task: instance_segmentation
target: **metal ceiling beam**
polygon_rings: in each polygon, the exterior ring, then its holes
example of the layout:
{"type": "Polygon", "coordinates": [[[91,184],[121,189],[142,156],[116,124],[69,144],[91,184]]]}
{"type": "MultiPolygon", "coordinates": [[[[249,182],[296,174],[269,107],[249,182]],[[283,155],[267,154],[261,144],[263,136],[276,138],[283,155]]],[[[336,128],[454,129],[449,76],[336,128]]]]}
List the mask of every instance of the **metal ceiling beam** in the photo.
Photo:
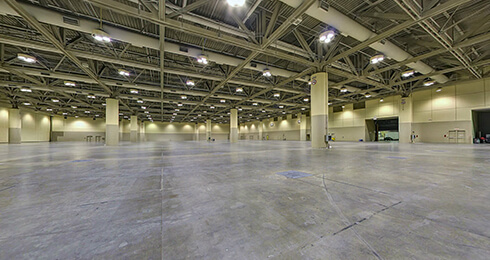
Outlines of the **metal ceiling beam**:
{"type": "MultiPolygon", "coordinates": [[[[232,71],[230,72],[228,76],[215,87],[211,91],[208,96],[207,96],[202,100],[201,105],[205,103],[206,100],[218,90],[221,88],[231,79],[242,69],[257,56],[264,50],[266,49],[276,40],[289,28],[293,21],[302,15],[311,5],[318,0],[305,0],[301,5],[297,7],[293,13],[268,37],[264,41],[260,47],[260,49],[252,52],[245,60],[232,71]]],[[[189,114],[196,110],[200,106],[196,106],[189,114]]]]}
{"type": "Polygon", "coordinates": [[[163,25],[167,28],[202,37],[211,39],[216,41],[252,51],[257,51],[264,54],[268,54],[279,58],[308,66],[314,66],[314,63],[303,58],[303,57],[287,54],[281,51],[264,49],[259,46],[261,45],[256,44],[234,37],[225,34],[219,31],[213,31],[197,26],[191,24],[168,18],[164,21],[160,19],[152,13],[134,9],[122,3],[111,0],[85,0],[95,5],[112,11],[143,19],[159,25],[163,25]]]}
{"type": "Polygon", "coordinates": [[[425,20],[449,10],[455,7],[471,1],[472,0],[450,0],[436,7],[425,12],[421,17],[414,20],[410,20],[402,23],[393,27],[378,35],[363,42],[340,54],[330,58],[321,65],[324,66],[341,59],[365,48],[374,43],[382,40],[396,33],[413,26],[425,20]]]}
{"type": "Polygon", "coordinates": [[[304,50],[307,51],[310,56],[314,61],[316,60],[316,56],[315,55],[309,46],[309,45],[306,41],[301,33],[296,29],[294,29],[293,32],[294,35],[304,50]]]}
{"type": "MultiPolygon", "coordinates": [[[[183,14],[187,13],[196,9],[206,4],[212,0],[199,0],[197,1],[196,1],[191,4],[187,5],[184,7],[168,15],[167,18],[171,19],[183,14]]],[[[159,9],[161,9],[161,1],[159,0],[159,9]]],[[[165,5],[164,2],[163,0],[163,5],[165,5]]]]}

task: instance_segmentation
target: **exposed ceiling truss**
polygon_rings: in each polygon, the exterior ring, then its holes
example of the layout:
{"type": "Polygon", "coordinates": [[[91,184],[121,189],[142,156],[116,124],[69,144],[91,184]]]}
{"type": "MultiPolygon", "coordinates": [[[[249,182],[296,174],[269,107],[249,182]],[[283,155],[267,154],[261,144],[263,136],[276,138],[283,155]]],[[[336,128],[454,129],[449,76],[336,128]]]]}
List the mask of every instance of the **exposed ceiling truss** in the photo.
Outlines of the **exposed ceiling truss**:
{"type": "Polygon", "coordinates": [[[62,0],[0,0],[0,98],[16,107],[28,102],[30,109],[71,116],[105,116],[105,98],[112,97],[120,100],[122,117],[137,115],[141,120],[182,121],[202,122],[206,119],[227,123],[229,108],[239,108],[247,113],[241,115],[240,122],[309,111],[309,75],[321,71],[329,72],[330,98],[333,105],[365,101],[367,91],[375,98],[397,94],[407,95],[412,91],[423,88],[422,81],[444,74],[450,81],[488,77],[490,60],[490,9],[485,0],[444,1],[400,0],[370,1],[366,0],[344,1],[303,0],[294,8],[282,0],[248,0],[243,8],[230,8],[224,0],[151,1],[143,0],[88,0],[84,1],[62,0]],[[334,8],[376,34],[368,39],[361,41],[310,15],[312,8],[334,8]],[[399,60],[389,57],[379,64],[370,64],[370,58],[380,53],[372,45],[389,41],[407,53],[408,58],[399,60]],[[401,77],[402,73],[418,62],[424,62],[432,71],[417,73],[409,78],[401,77]],[[95,29],[105,30],[113,40],[109,44],[95,41],[90,33],[95,29]],[[318,42],[319,34],[327,30],[334,30],[336,35],[332,42],[325,44],[318,42]],[[28,64],[16,58],[19,53],[34,56],[36,63],[28,64]],[[209,63],[204,65],[196,60],[201,53],[209,57],[209,63]],[[263,69],[270,69],[272,77],[263,76],[263,69]],[[117,73],[122,69],[129,72],[129,76],[122,76],[117,73]],[[72,81],[76,86],[64,85],[72,81]],[[344,86],[348,92],[339,91],[344,86]],[[20,90],[29,88],[30,92],[20,90]]]}

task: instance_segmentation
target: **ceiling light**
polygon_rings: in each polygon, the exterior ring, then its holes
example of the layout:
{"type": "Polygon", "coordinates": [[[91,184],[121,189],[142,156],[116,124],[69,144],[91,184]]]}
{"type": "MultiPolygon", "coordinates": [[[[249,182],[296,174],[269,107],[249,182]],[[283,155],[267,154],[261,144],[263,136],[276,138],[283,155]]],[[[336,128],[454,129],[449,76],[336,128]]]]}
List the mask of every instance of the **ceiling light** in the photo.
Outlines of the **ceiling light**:
{"type": "Polygon", "coordinates": [[[28,106],[32,104],[28,102],[24,102],[23,105],[24,105],[28,106]]]}
{"type": "Polygon", "coordinates": [[[277,106],[282,109],[283,108],[285,107],[282,105],[277,106]]]}
{"type": "Polygon", "coordinates": [[[202,54],[198,56],[197,59],[198,63],[204,64],[208,64],[208,57],[206,55],[202,54]]]}
{"type": "Polygon", "coordinates": [[[302,109],[301,107],[301,110],[305,110],[307,109],[303,107],[302,109]]]}
{"type": "Polygon", "coordinates": [[[263,113],[267,112],[265,111],[267,110],[262,110],[263,113]]]}
{"type": "Polygon", "coordinates": [[[53,109],[49,108],[47,108],[46,111],[53,111],[53,109]]]}
{"type": "Polygon", "coordinates": [[[227,101],[225,99],[221,99],[220,101],[221,103],[225,103],[227,101]]]}
{"type": "Polygon", "coordinates": [[[236,92],[243,92],[243,88],[239,87],[237,87],[236,90],[236,92]]]}
{"type": "Polygon", "coordinates": [[[331,42],[331,41],[335,36],[335,32],[331,30],[329,30],[320,34],[319,39],[319,41],[323,43],[327,43],[331,42]]]}
{"type": "Polygon", "coordinates": [[[436,92],[441,92],[442,91],[442,87],[438,87],[436,90],[436,92]]]}
{"type": "Polygon", "coordinates": [[[309,100],[309,98],[304,98],[303,100],[304,102],[308,102],[309,100]]]}
{"type": "Polygon", "coordinates": [[[20,90],[22,92],[29,92],[29,93],[33,91],[28,87],[21,87],[20,90]]]}
{"type": "Polygon", "coordinates": [[[89,93],[87,97],[88,98],[94,99],[97,97],[93,94],[89,93]]]}
{"type": "Polygon", "coordinates": [[[27,54],[19,53],[17,54],[17,58],[25,62],[30,63],[34,63],[36,62],[36,58],[33,56],[27,54]]]}
{"type": "Polygon", "coordinates": [[[380,55],[376,55],[370,58],[370,63],[372,64],[376,64],[384,60],[384,58],[385,58],[383,54],[378,54],[380,55]]]}
{"type": "Polygon", "coordinates": [[[59,99],[58,99],[51,99],[53,103],[54,102],[56,103],[60,101],[59,99]]]}
{"type": "Polygon", "coordinates": [[[77,116],[76,114],[75,118],[79,118],[78,114],[77,116]]]}
{"type": "Polygon", "coordinates": [[[285,110],[284,112],[283,110],[282,114],[286,114],[285,110]]]}
{"type": "Polygon", "coordinates": [[[145,114],[149,114],[151,112],[147,111],[144,111],[145,114]]]}
{"type": "Polygon", "coordinates": [[[329,107],[331,105],[333,104],[330,102],[328,102],[329,107]]]}
{"type": "Polygon", "coordinates": [[[174,115],[174,116],[178,114],[176,113],[171,114],[174,115]]]}
{"type": "Polygon", "coordinates": [[[118,71],[119,75],[126,76],[126,77],[130,76],[130,72],[126,70],[122,69],[118,69],[118,71]]]}
{"type": "Polygon", "coordinates": [[[184,105],[182,103],[178,103],[178,104],[176,105],[180,107],[184,105]]]}
{"type": "Polygon", "coordinates": [[[342,108],[345,108],[345,105],[342,105],[342,108]]]}
{"type": "Polygon", "coordinates": [[[65,112],[63,113],[62,114],[66,116],[67,115],[69,114],[65,112]]]}
{"type": "Polygon", "coordinates": [[[340,92],[345,93],[347,92],[347,88],[344,86],[340,88],[340,92]]]}
{"type": "Polygon", "coordinates": [[[181,110],[179,109],[175,109],[176,112],[177,110],[177,112],[181,110]]]}
{"type": "Polygon", "coordinates": [[[182,99],[187,99],[187,96],[186,95],[182,95],[181,98],[182,99]]]}
{"type": "Polygon", "coordinates": [[[257,106],[259,104],[257,103],[252,103],[253,106],[257,106]]]}
{"type": "Polygon", "coordinates": [[[136,89],[130,89],[130,93],[133,94],[137,94],[140,92],[136,89]]]}
{"type": "Polygon", "coordinates": [[[249,114],[249,116],[253,116],[253,114],[249,114]]]}
{"type": "Polygon", "coordinates": [[[435,81],[433,80],[428,80],[430,81],[426,81],[422,84],[425,86],[430,86],[435,84],[435,81]]]}
{"type": "Polygon", "coordinates": [[[214,109],[216,107],[214,106],[210,106],[210,109],[214,109]]]}
{"type": "Polygon", "coordinates": [[[242,111],[243,109],[242,108],[238,108],[238,111],[242,111]]]}
{"type": "Polygon", "coordinates": [[[275,93],[274,92],[273,97],[280,97],[280,93],[275,93]]]}
{"type": "Polygon", "coordinates": [[[368,91],[366,94],[365,92],[365,97],[367,98],[371,97],[371,95],[368,91]]]}
{"type": "Polygon", "coordinates": [[[264,69],[263,72],[263,76],[267,77],[271,77],[272,75],[269,69],[264,69]]]}
{"type": "Polygon", "coordinates": [[[111,42],[111,38],[110,38],[109,34],[108,34],[102,30],[98,29],[94,29],[92,32],[92,37],[96,40],[100,42],[104,42],[107,43],[111,42]]]}
{"type": "Polygon", "coordinates": [[[245,4],[245,0],[227,0],[227,2],[230,6],[235,7],[240,7],[244,5],[245,4]]]}
{"type": "Polygon", "coordinates": [[[76,106],[71,106],[71,108],[76,109],[78,107],[76,106]]]}
{"type": "Polygon", "coordinates": [[[382,98],[381,97],[380,102],[384,102],[384,99],[382,98]]]}
{"type": "Polygon", "coordinates": [[[141,103],[140,104],[145,102],[141,99],[139,99],[138,98],[137,103],[141,103]]]}
{"type": "Polygon", "coordinates": [[[413,75],[414,75],[415,71],[413,70],[408,70],[404,72],[400,75],[403,77],[409,77],[413,75]]]}
{"type": "Polygon", "coordinates": [[[106,103],[102,103],[102,106],[106,106],[106,103]]]}
{"type": "Polygon", "coordinates": [[[71,81],[64,81],[64,85],[67,86],[72,86],[72,87],[76,86],[76,83],[71,81]]]}
{"type": "Polygon", "coordinates": [[[186,83],[186,85],[191,86],[195,86],[195,84],[193,80],[187,80],[186,83]]]}
{"type": "Polygon", "coordinates": [[[91,112],[87,110],[88,111],[86,111],[83,113],[89,114],[91,112]]]}
{"type": "Polygon", "coordinates": [[[119,113],[120,116],[125,114],[123,114],[123,113],[119,113]]]}
{"type": "Polygon", "coordinates": [[[147,107],[145,106],[141,106],[141,109],[147,109],[147,107]]]}
{"type": "Polygon", "coordinates": [[[198,117],[201,117],[201,114],[198,114],[198,117]]]}

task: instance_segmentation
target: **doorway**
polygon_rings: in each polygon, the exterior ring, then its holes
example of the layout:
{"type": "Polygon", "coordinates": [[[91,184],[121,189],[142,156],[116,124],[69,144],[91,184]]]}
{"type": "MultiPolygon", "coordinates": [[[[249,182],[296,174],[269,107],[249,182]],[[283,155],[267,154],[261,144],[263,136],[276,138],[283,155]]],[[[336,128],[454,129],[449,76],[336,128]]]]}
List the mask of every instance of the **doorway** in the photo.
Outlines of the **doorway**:
{"type": "Polygon", "coordinates": [[[485,109],[483,110],[473,110],[472,112],[473,124],[474,133],[474,137],[480,139],[481,142],[489,142],[490,144],[490,109],[485,109]]]}
{"type": "Polygon", "coordinates": [[[392,118],[375,118],[366,120],[366,140],[376,142],[380,142],[399,141],[399,120],[397,116],[392,118]]]}

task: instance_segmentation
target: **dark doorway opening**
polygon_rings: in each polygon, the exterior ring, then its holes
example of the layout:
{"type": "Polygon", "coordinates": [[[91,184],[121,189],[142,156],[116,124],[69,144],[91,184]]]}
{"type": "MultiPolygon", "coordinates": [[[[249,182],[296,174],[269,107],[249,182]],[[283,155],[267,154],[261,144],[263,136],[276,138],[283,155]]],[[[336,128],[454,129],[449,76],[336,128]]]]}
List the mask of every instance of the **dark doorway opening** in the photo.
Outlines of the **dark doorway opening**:
{"type": "Polygon", "coordinates": [[[490,109],[487,109],[483,110],[473,110],[472,113],[473,119],[474,133],[474,137],[479,139],[483,142],[490,143],[490,109]]]}
{"type": "Polygon", "coordinates": [[[367,138],[366,139],[370,141],[399,141],[399,121],[398,116],[394,118],[375,118],[366,120],[366,124],[367,138]]]}

